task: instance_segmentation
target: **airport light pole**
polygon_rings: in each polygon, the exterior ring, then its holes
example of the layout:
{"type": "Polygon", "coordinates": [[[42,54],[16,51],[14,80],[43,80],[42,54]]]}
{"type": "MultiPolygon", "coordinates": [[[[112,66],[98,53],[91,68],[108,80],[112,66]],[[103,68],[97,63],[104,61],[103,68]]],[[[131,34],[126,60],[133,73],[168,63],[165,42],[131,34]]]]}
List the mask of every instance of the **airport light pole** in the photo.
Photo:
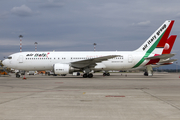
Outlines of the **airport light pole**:
{"type": "Polygon", "coordinates": [[[22,52],[22,40],[23,36],[21,35],[19,35],[20,41],[20,52],[22,52]]]}
{"type": "Polygon", "coordinates": [[[94,53],[96,50],[96,45],[98,44],[94,43],[93,46],[94,44],[94,53]]]}
{"type": "Polygon", "coordinates": [[[34,43],[35,47],[35,52],[37,52],[37,44],[39,43],[36,42],[34,43]]]}

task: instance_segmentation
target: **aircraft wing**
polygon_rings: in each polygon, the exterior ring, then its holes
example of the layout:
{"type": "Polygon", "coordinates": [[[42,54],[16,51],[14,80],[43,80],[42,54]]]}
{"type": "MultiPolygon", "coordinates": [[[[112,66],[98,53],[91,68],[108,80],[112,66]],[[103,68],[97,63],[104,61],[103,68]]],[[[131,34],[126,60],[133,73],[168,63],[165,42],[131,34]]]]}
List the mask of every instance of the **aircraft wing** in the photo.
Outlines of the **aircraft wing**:
{"type": "Polygon", "coordinates": [[[71,62],[71,64],[70,65],[75,68],[81,68],[90,67],[94,67],[96,64],[97,63],[108,60],[109,59],[116,58],[114,57],[119,57],[119,55],[107,55],[109,56],[104,56],[90,59],[82,60],[81,61],[71,62]]]}
{"type": "Polygon", "coordinates": [[[151,57],[143,58],[147,60],[156,59],[166,59],[174,56],[176,54],[164,54],[160,55],[151,57]]]}

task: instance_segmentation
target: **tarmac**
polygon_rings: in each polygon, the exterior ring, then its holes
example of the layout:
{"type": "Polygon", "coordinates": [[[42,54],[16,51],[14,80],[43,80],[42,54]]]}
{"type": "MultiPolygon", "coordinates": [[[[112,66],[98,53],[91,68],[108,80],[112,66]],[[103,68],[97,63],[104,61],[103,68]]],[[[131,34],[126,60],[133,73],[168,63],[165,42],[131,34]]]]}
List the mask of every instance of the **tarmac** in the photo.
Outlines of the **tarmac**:
{"type": "Polygon", "coordinates": [[[95,73],[93,78],[83,78],[80,76],[75,76],[69,75],[64,77],[60,76],[52,76],[38,75],[32,76],[26,75],[27,79],[17,78],[13,74],[8,77],[0,77],[0,120],[180,120],[180,73],[154,73],[154,76],[151,77],[143,76],[143,73],[111,73],[111,76],[102,76],[102,73],[95,73]]]}

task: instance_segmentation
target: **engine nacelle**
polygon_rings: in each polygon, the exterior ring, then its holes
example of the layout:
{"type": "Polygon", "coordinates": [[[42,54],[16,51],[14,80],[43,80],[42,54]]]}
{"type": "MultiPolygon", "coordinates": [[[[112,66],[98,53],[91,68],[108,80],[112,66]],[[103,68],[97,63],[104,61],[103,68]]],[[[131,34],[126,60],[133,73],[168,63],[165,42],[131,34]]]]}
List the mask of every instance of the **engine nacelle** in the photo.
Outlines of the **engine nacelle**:
{"type": "Polygon", "coordinates": [[[54,73],[57,74],[69,74],[70,70],[70,68],[69,64],[63,64],[57,63],[55,64],[54,65],[54,73]]]}

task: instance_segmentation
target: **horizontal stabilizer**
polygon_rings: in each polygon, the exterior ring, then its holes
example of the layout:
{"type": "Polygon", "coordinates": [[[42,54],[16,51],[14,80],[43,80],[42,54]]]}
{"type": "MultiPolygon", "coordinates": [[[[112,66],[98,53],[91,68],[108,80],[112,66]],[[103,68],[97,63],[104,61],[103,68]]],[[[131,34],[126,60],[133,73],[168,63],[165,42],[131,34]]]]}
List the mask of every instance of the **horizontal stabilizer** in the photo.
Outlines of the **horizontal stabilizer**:
{"type": "Polygon", "coordinates": [[[176,59],[169,59],[171,60],[167,60],[159,62],[161,64],[166,63],[170,63],[178,60],[176,59]]]}
{"type": "Polygon", "coordinates": [[[143,58],[147,60],[158,59],[165,59],[173,57],[175,54],[162,54],[162,55],[150,57],[145,58],[143,58]]]}

